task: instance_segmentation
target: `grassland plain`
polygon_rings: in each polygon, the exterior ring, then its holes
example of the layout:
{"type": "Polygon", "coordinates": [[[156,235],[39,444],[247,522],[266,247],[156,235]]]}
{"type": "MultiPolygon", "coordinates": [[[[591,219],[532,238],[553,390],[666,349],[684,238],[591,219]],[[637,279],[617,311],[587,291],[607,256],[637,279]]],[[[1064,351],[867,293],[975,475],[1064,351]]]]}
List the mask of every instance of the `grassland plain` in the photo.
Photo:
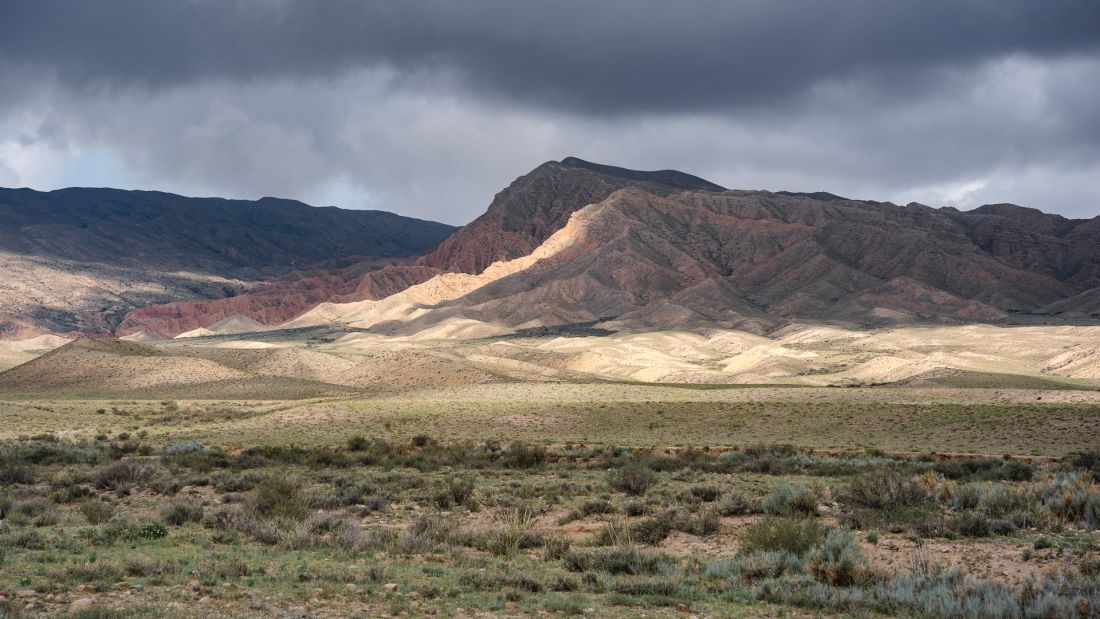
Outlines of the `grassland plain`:
{"type": "Polygon", "coordinates": [[[0,616],[183,617],[440,615],[445,616],[589,615],[596,616],[860,616],[1088,617],[1100,611],[1100,493],[1094,480],[1100,461],[1100,394],[1091,391],[1038,389],[729,387],[622,384],[507,384],[442,387],[301,400],[9,399],[0,403],[0,616]]]}
{"type": "Polygon", "coordinates": [[[368,397],[291,400],[0,400],[0,439],[40,433],[58,433],[69,438],[89,438],[101,432],[146,430],[148,442],[162,444],[195,438],[217,445],[251,446],[294,443],[316,445],[340,444],[349,434],[403,441],[425,432],[447,440],[525,441],[544,444],[597,443],[613,445],[727,448],[762,443],[787,443],[817,449],[882,449],[892,451],[1056,456],[1100,445],[1100,392],[998,389],[732,387],[710,388],[599,383],[595,384],[504,384],[444,387],[377,394],[368,397]]]}
{"type": "Polygon", "coordinates": [[[0,442],[0,550],[0,612],[6,616],[167,617],[444,615],[449,616],[585,615],[596,616],[839,616],[884,614],[995,617],[1089,617],[1100,608],[1100,493],[1091,478],[1100,462],[1097,453],[1073,455],[1064,462],[1035,464],[1009,459],[900,458],[871,453],[836,456],[810,453],[790,446],[752,446],[721,453],[561,445],[550,449],[526,443],[440,442],[424,433],[405,441],[348,436],[341,445],[223,448],[193,439],[156,447],[145,430],[104,432],[86,441],[47,435],[0,442]]]}

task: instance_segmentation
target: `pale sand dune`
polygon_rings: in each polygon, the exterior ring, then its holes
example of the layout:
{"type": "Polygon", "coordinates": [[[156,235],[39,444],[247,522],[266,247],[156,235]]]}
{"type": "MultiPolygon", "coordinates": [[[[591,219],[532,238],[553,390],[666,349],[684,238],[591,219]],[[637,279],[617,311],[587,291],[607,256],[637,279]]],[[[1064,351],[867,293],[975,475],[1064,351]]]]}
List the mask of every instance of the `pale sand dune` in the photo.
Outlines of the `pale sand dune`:
{"type": "Polygon", "coordinates": [[[514,329],[501,325],[488,323],[476,320],[455,317],[447,319],[427,328],[405,337],[410,340],[464,340],[485,338],[513,333],[514,329]]]}
{"type": "Polygon", "coordinates": [[[122,341],[140,342],[145,343],[161,341],[164,339],[148,334],[144,330],[118,338],[122,341]]]}
{"type": "MultiPolygon", "coordinates": [[[[624,332],[601,336],[512,337],[493,339],[505,329],[468,319],[451,318],[413,335],[352,332],[318,341],[279,339],[273,342],[242,334],[231,340],[205,344],[200,340],[176,340],[160,345],[135,342],[87,341],[45,364],[30,364],[0,375],[0,389],[6,384],[66,387],[84,384],[106,388],[137,387],[250,379],[300,379],[341,386],[403,390],[429,385],[457,385],[504,381],[543,382],[633,381],[654,383],[771,384],[818,386],[848,386],[919,381],[920,385],[988,386],[1034,385],[1035,380],[1053,385],[1100,386],[1100,327],[913,326],[860,332],[832,325],[796,325],[768,337],[731,330],[624,332]]],[[[0,364],[24,364],[66,340],[48,336],[20,342],[0,343],[0,364]]]]}
{"type": "Polygon", "coordinates": [[[242,315],[234,315],[216,322],[206,327],[202,327],[176,335],[176,339],[222,335],[258,332],[269,330],[269,328],[253,319],[242,315]]]}
{"type": "Polygon", "coordinates": [[[61,346],[72,340],[54,335],[47,334],[23,340],[11,341],[0,341],[0,371],[15,367],[32,360],[45,353],[61,346]]]}
{"type": "Polygon", "coordinates": [[[347,371],[356,365],[356,362],[336,355],[298,347],[277,348],[260,360],[247,366],[247,370],[255,374],[267,376],[278,376],[320,381],[326,381],[331,377],[347,371]]]}

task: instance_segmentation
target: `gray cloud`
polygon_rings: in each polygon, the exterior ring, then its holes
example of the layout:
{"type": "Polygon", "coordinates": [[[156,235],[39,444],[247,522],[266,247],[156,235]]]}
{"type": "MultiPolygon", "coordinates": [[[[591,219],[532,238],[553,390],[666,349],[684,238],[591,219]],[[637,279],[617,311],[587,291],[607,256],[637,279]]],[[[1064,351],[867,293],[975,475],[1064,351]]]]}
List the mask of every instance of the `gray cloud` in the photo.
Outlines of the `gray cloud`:
{"type": "Polygon", "coordinates": [[[571,155],[642,168],[677,167],[734,187],[827,191],[869,198],[975,206],[981,202],[1016,201],[1069,215],[1093,216],[1100,206],[1100,114],[1100,5],[1091,0],[841,1],[552,2],[330,1],[44,2],[0,6],[0,183],[52,186],[102,170],[107,183],[246,197],[280,195],[347,206],[381,208],[460,224],[478,214],[498,188],[544,160],[571,155]]]}

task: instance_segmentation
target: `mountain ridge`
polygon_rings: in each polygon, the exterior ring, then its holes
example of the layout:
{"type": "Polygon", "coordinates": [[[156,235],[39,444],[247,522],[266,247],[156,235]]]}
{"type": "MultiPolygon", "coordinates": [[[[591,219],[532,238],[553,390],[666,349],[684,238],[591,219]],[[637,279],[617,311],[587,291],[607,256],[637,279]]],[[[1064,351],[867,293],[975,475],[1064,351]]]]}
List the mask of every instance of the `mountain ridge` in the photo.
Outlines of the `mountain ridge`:
{"type": "Polygon", "coordinates": [[[47,192],[0,188],[0,293],[0,334],[33,334],[37,332],[112,334],[131,310],[173,301],[232,297],[254,289],[268,281],[320,263],[356,264],[399,261],[430,249],[455,228],[380,211],[351,211],[334,208],[315,208],[298,201],[269,198],[254,201],[213,198],[190,198],[164,192],[86,188],[67,188],[47,192]]]}

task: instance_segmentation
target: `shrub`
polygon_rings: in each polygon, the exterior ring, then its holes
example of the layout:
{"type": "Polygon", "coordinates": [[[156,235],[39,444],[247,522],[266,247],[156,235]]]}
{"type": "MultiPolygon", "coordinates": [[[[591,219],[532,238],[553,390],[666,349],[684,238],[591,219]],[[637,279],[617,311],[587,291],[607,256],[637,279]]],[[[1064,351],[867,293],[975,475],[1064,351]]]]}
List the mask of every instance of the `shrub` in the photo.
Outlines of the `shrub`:
{"type": "Polygon", "coordinates": [[[674,561],[662,553],[643,551],[632,545],[568,551],[563,559],[566,568],[571,571],[582,572],[606,572],[612,574],[653,574],[658,573],[672,565],[674,561]]]}
{"type": "Polygon", "coordinates": [[[347,449],[350,451],[361,451],[366,450],[369,445],[368,439],[361,435],[356,435],[348,439],[347,444],[347,449]]]}
{"type": "Polygon", "coordinates": [[[1100,450],[1095,450],[1091,451],[1070,453],[1066,460],[1072,467],[1092,471],[1094,479],[1100,479],[1100,450]]]}
{"type": "Polygon", "coordinates": [[[805,562],[799,555],[785,551],[753,551],[755,552],[741,554],[732,559],[716,561],[708,565],[705,572],[706,576],[715,576],[731,580],[737,579],[747,582],[753,582],[768,578],[778,578],[785,575],[798,574],[805,572],[805,562]]]}
{"type": "Polygon", "coordinates": [[[441,509],[448,509],[454,506],[465,506],[472,498],[474,494],[475,486],[474,482],[469,479],[461,479],[451,478],[446,482],[445,486],[438,491],[434,497],[435,504],[441,509]]]}
{"type": "Polygon", "coordinates": [[[279,475],[269,475],[258,483],[251,500],[251,506],[259,515],[267,517],[281,517],[293,519],[300,519],[306,516],[306,505],[301,496],[301,486],[297,480],[279,475]]]}
{"type": "Polygon", "coordinates": [[[578,512],[581,517],[585,517],[597,514],[609,514],[615,511],[614,505],[610,501],[600,498],[585,501],[580,507],[578,512]]]}
{"type": "Polygon", "coordinates": [[[798,515],[811,516],[817,514],[818,504],[818,495],[814,490],[804,486],[788,486],[776,487],[772,493],[762,503],[762,507],[765,512],[772,515],[789,516],[798,515]]]}
{"type": "Polygon", "coordinates": [[[863,578],[869,564],[852,532],[843,528],[830,530],[820,545],[812,549],[807,558],[807,565],[810,571],[817,579],[830,585],[845,586],[853,585],[863,578]]]}
{"type": "Polygon", "coordinates": [[[661,516],[662,517],[649,518],[636,523],[630,527],[630,537],[640,543],[651,545],[656,545],[665,539],[673,529],[672,525],[667,517],[661,516]]]}
{"type": "Polygon", "coordinates": [[[561,536],[552,536],[545,539],[543,545],[545,559],[549,561],[562,559],[569,550],[571,546],[571,542],[568,538],[561,536]]]}
{"type": "Polygon", "coordinates": [[[717,509],[709,508],[701,511],[696,518],[692,519],[692,530],[689,532],[699,536],[704,536],[711,535],[718,532],[720,527],[720,515],[717,509]]]}
{"type": "Polygon", "coordinates": [[[545,448],[541,446],[529,446],[522,442],[517,442],[510,445],[508,449],[504,451],[501,457],[501,464],[507,468],[520,469],[528,469],[540,467],[546,462],[547,457],[547,453],[545,448]]]}
{"type": "Polygon", "coordinates": [[[101,524],[107,522],[113,517],[115,512],[111,505],[103,501],[96,499],[83,502],[80,506],[80,512],[90,524],[101,524]]]}
{"type": "Polygon", "coordinates": [[[103,466],[96,470],[93,476],[95,486],[100,489],[109,490],[123,493],[127,492],[132,485],[148,476],[148,469],[142,464],[132,460],[121,460],[103,466]]]}
{"type": "Polygon", "coordinates": [[[451,523],[439,515],[425,514],[417,518],[414,522],[407,526],[400,536],[397,541],[400,550],[408,554],[414,554],[427,552],[437,544],[447,540],[451,534],[453,527],[451,523]]]}
{"type": "Polygon", "coordinates": [[[955,495],[953,503],[955,509],[959,511],[976,509],[980,503],[982,494],[980,490],[977,486],[967,485],[958,489],[955,495]]]}
{"type": "Polygon", "coordinates": [[[736,492],[729,492],[722,496],[718,503],[718,509],[720,514],[724,516],[735,516],[752,514],[759,512],[759,506],[751,500],[736,492]]]}
{"type": "Polygon", "coordinates": [[[884,468],[875,468],[856,477],[843,493],[842,498],[850,504],[876,509],[892,509],[914,507],[923,503],[928,497],[927,490],[914,479],[898,472],[884,468]]]}
{"type": "Polygon", "coordinates": [[[488,549],[495,555],[512,557],[517,554],[520,549],[541,545],[542,537],[532,530],[533,522],[533,513],[529,508],[523,507],[495,517],[495,527],[489,535],[488,549]]]}
{"type": "Polygon", "coordinates": [[[144,539],[160,539],[168,536],[168,530],[162,523],[145,523],[138,528],[137,532],[137,536],[144,539]]]}
{"type": "Polygon", "coordinates": [[[650,469],[636,465],[630,465],[610,472],[608,480],[610,487],[614,490],[635,496],[644,495],[657,481],[657,475],[650,469]]]}
{"type": "Polygon", "coordinates": [[[17,484],[32,484],[36,482],[36,477],[32,468],[25,465],[14,463],[0,463],[0,484],[6,485],[17,484]]]}
{"type": "Polygon", "coordinates": [[[1100,519],[1096,519],[1096,508],[1100,503],[1100,489],[1089,473],[1078,471],[1064,471],[1045,475],[1039,480],[1029,485],[1028,490],[1029,495],[1035,498],[1061,522],[1076,522],[1091,526],[1100,526],[1100,519]],[[1089,523],[1090,518],[1093,522],[1089,523]]]}
{"type": "Polygon", "coordinates": [[[200,522],[203,517],[203,508],[201,504],[177,500],[163,506],[160,512],[161,519],[166,523],[170,525],[179,526],[189,522],[200,522]]]}
{"type": "Polygon", "coordinates": [[[763,550],[780,550],[803,556],[826,536],[824,527],[812,519],[801,519],[769,516],[746,528],[740,539],[742,553],[750,553],[763,550]]]}
{"type": "Polygon", "coordinates": [[[989,518],[983,513],[976,510],[968,510],[960,513],[956,515],[952,522],[951,527],[962,535],[970,537],[988,537],[992,532],[992,524],[989,518]]]}
{"type": "Polygon", "coordinates": [[[690,490],[691,495],[696,499],[703,502],[712,502],[718,499],[720,495],[720,491],[717,487],[710,485],[695,485],[690,490]]]}

